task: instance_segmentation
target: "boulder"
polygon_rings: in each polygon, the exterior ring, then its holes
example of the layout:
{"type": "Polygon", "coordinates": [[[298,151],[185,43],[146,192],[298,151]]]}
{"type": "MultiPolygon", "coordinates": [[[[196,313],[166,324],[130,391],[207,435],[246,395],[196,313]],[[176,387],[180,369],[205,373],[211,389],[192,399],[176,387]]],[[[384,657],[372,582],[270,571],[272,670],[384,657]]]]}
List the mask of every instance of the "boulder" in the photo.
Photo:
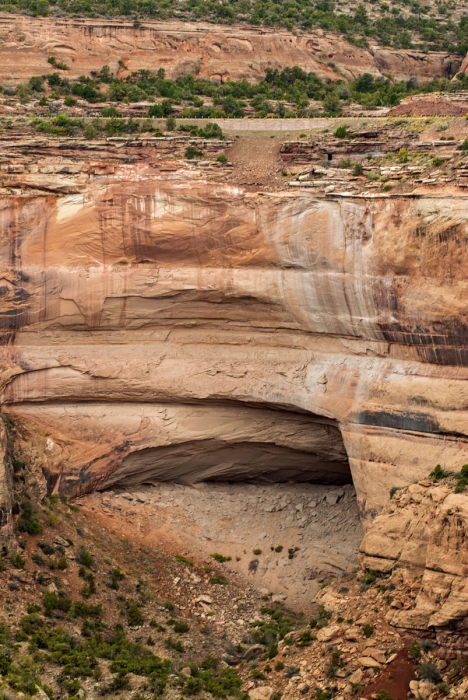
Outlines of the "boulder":
{"type": "Polygon", "coordinates": [[[274,693],[273,687],[266,686],[259,686],[250,690],[249,693],[250,700],[270,700],[274,693]]]}

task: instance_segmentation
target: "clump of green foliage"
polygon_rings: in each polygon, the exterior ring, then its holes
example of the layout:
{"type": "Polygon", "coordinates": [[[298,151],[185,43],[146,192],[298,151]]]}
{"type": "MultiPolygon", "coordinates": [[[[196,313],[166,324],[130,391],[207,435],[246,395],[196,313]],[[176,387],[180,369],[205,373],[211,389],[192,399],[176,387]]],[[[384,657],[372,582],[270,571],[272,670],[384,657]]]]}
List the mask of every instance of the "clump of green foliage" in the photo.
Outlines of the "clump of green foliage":
{"type": "Polygon", "coordinates": [[[460,493],[464,491],[468,485],[468,464],[462,466],[460,472],[454,475],[456,480],[457,480],[457,484],[455,488],[455,493],[460,493]]]}
{"type": "Polygon", "coordinates": [[[192,562],[186,558],[182,555],[175,555],[175,557],[176,561],[177,561],[184,564],[188,566],[193,566],[193,562],[192,562]]]}
{"type": "Polygon", "coordinates": [[[250,623],[252,639],[256,643],[268,647],[268,658],[274,658],[278,652],[278,641],[285,638],[291,632],[295,629],[302,620],[301,616],[291,611],[278,606],[272,607],[262,607],[260,612],[270,618],[266,621],[260,619],[250,623]]]}
{"type": "MultiPolygon", "coordinates": [[[[354,101],[370,109],[382,106],[394,106],[407,96],[420,93],[461,91],[468,88],[468,76],[459,74],[456,80],[442,79],[419,85],[414,81],[397,81],[391,78],[376,78],[366,73],[347,83],[341,78],[333,82],[325,82],[312,72],[307,72],[297,66],[281,70],[268,68],[263,79],[258,84],[244,80],[221,83],[188,75],[180,76],[174,80],[167,79],[163,67],[154,72],[144,69],[133,72],[124,77],[118,77],[104,65],[99,72],[72,80],[56,72],[43,76],[33,76],[26,85],[18,85],[16,91],[18,99],[25,101],[41,97],[41,105],[48,106],[44,84],[53,92],[53,96],[63,98],[70,107],[77,98],[92,103],[113,102],[101,110],[101,116],[107,120],[104,124],[97,117],[92,121],[94,130],[105,131],[108,136],[135,133],[142,125],[138,119],[123,119],[116,104],[146,101],[153,102],[148,112],[148,117],[166,118],[166,130],[176,130],[175,105],[183,105],[178,117],[211,119],[241,117],[252,111],[256,117],[277,117],[282,118],[316,116],[317,106],[310,107],[310,101],[320,101],[325,114],[336,116],[341,114],[343,102],[354,101]]],[[[61,137],[73,135],[86,127],[82,120],[63,114],[51,118],[40,117],[35,120],[36,130],[61,137]]],[[[201,127],[185,124],[177,128],[202,138],[223,138],[221,127],[213,121],[201,127]]],[[[353,136],[344,126],[338,128],[334,135],[343,134],[340,138],[353,136]]]]}
{"type": "Polygon", "coordinates": [[[342,658],[343,652],[339,648],[335,648],[332,652],[330,661],[327,666],[326,672],[328,678],[335,678],[337,673],[340,669],[344,668],[346,664],[342,658]]]}
{"type": "Polygon", "coordinates": [[[421,658],[422,654],[422,650],[421,646],[417,641],[413,640],[410,644],[408,650],[408,654],[410,658],[414,663],[418,663],[421,658]]]}
{"type": "MultiPolygon", "coordinates": [[[[25,532],[31,535],[36,535],[42,533],[42,525],[40,520],[40,516],[36,508],[33,507],[31,501],[25,500],[22,505],[22,512],[16,524],[16,529],[20,532],[25,532]]],[[[14,460],[13,469],[17,468],[18,461],[14,460]]]]}
{"type": "Polygon", "coordinates": [[[218,562],[221,563],[227,562],[232,560],[231,556],[227,556],[227,557],[221,554],[217,553],[214,553],[210,556],[218,562]]]}
{"type": "Polygon", "coordinates": [[[219,660],[209,656],[198,666],[192,663],[190,677],[185,680],[181,678],[182,694],[188,696],[198,695],[202,692],[206,692],[217,698],[233,697],[238,698],[244,698],[246,695],[239,690],[243,682],[236,669],[230,668],[220,667],[219,660]]]}

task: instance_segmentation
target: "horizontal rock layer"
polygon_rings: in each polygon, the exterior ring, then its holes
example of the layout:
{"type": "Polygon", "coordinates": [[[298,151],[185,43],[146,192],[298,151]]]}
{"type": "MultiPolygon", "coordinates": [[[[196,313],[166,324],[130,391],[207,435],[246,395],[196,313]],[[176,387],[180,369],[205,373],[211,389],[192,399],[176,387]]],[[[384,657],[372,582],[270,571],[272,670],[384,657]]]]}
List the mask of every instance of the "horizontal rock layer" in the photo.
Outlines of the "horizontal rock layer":
{"type": "Polygon", "coordinates": [[[438,462],[457,468],[467,460],[467,259],[468,214],[463,196],[315,197],[307,192],[247,193],[240,187],[197,179],[182,167],[168,179],[144,163],[115,166],[109,175],[77,175],[74,194],[63,196],[10,196],[1,201],[3,277],[1,281],[3,410],[23,425],[27,458],[46,472],[49,486],[73,495],[120,483],[127,486],[171,476],[189,483],[204,478],[293,478],[339,482],[349,481],[348,458],[362,514],[371,517],[386,503],[390,488],[421,478],[438,462]]]}
{"type": "Polygon", "coordinates": [[[408,567],[417,581],[413,586],[414,594],[412,599],[394,602],[388,617],[394,625],[419,630],[451,631],[466,637],[468,629],[468,560],[465,546],[468,528],[468,501],[466,493],[454,493],[454,486],[436,485],[422,481],[396,493],[392,501],[376,519],[361,544],[361,562],[364,567],[387,573],[397,564],[401,567],[408,567]]]}
{"type": "Polygon", "coordinates": [[[189,73],[213,80],[259,80],[267,69],[298,65],[307,71],[315,71],[321,78],[350,79],[365,72],[378,76],[391,75],[400,80],[415,78],[421,81],[449,77],[460,67],[460,57],[443,53],[428,53],[376,46],[369,49],[359,48],[347,42],[342,36],[318,31],[312,34],[297,35],[282,29],[255,28],[183,22],[144,22],[137,28],[130,22],[97,19],[93,20],[26,17],[7,14],[0,16],[0,82],[15,83],[52,71],[47,59],[51,56],[68,65],[67,77],[75,78],[108,64],[114,72],[119,71],[119,61],[123,61],[130,71],[163,67],[170,78],[189,73]]]}

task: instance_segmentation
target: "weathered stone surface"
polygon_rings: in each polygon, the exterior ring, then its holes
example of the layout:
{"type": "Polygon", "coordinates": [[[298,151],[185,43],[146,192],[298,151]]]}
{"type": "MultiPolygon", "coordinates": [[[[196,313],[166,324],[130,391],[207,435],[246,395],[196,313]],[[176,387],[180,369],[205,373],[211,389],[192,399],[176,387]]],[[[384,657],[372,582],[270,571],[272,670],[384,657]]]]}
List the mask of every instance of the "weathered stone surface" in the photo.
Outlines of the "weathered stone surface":
{"type": "Polygon", "coordinates": [[[260,686],[249,691],[249,695],[251,700],[270,700],[274,692],[273,688],[266,686],[260,686]]]}
{"type": "Polygon", "coordinates": [[[390,614],[389,618],[394,625],[416,629],[447,628],[463,634],[468,618],[468,557],[465,545],[468,529],[468,499],[465,493],[453,494],[454,483],[425,487],[415,484],[397,493],[366,534],[361,546],[362,563],[368,568],[377,568],[381,556],[422,575],[421,583],[414,583],[412,588],[417,595],[404,601],[404,607],[390,614]]]}
{"type": "Polygon", "coordinates": [[[267,69],[298,65],[307,71],[313,71],[323,78],[353,78],[367,71],[377,76],[390,75],[401,81],[416,77],[420,81],[447,77],[449,65],[452,72],[460,65],[460,57],[439,53],[398,50],[375,45],[368,49],[356,47],[337,34],[318,32],[300,35],[280,29],[246,27],[172,21],[164,22],[143,22],[136,28],[133,23],[116,20],[59,19],[4,15],[0,19],[0,82],[17,82],[51,71],[47,59],[52,55],[69,66],[68,77],[77,77],[108,64],[114,72],[124,73],[118,63],[122,60],[130,71],[163,67],[171,78],[190,73],[203,78],[218,80],[260,79],[267,69]],[[330,65],[331,61],[336,65],[338,72],[330,65]]]}
{"type": "MultiPolygon", "coordinates": [[[[286,478],[343,484],[353,478],[363,516],[373,516],[387,502],[390,488],[421,479],[436,462],[457,468],[466,461],[468,351],[466,346],[468,217],[464,200],[455,196],[373,198],[364,196],[316,198],[305,192],[250,193],[239,187],[195,178],[181,166],[169,179],[146,162],[116,166],[107,176],[75,175],[79,194],[11,196],[2,199],[2,316],[4,345],[1,356],[4,411],[23,424],[28,462],[44,471],[49,488],[73,495],[114,486],[131,488],[160,479],[192,483],[205,479],[286,478]]],[[[380,557],[392,560],[400,550],[395,538],[387,537],[376,547],[380,557]]],[[[424,547],[414,539],[405,547],[423,563],[424,547]]],[[[406,495],[419,503],[425,498],[423,485],[406,495]]],[[[424,513],[412,522],[411,530],[423,527],[424,513]]],[[[50,183],[60,182],[60,173],[45,175],[50,183]]]]}

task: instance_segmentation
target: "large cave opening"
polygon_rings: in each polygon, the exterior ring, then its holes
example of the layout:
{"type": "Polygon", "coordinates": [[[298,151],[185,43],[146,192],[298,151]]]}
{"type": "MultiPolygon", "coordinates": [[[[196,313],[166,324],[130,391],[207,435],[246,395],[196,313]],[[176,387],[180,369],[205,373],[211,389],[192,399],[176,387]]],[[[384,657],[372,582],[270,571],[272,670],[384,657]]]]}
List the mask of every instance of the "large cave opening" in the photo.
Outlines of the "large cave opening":
{"type": "Polygon", "coordinates": [[[209,569],[214,551],[226,557],[226,571],[236,572],[264,592],[270,592],[288,604],[307,609],[324,582],[355,567],[362,531],[348,459],[338,423],[330,419],[300,412],[232,405],[228,406],[195,406],[171,412],[168,424],[172,444],[139,446],[125,457],[104,486],[104,491],[87,497],[87,504],[117,521],[124,522],[126,535],[144,537],[146,542],[163,543],[176,554],[203,560],[209,569]]]}
{"type": "Polygon", "coordinates": [[[182,427],[171,435],[171,444],[140,445],[126,456],[108,479],[104,488],[132,489],[164,482],[170,482],[189,485],[202,482],[255,483],[302,483],[339,485],[352,484],[350,466],[338,422],[326,418],[299,412],[235,406],[197,410],[196,406],[189,418],[185,417],[182,427]],[[220,420],[221,411],[226,412],[220,420]]]}

